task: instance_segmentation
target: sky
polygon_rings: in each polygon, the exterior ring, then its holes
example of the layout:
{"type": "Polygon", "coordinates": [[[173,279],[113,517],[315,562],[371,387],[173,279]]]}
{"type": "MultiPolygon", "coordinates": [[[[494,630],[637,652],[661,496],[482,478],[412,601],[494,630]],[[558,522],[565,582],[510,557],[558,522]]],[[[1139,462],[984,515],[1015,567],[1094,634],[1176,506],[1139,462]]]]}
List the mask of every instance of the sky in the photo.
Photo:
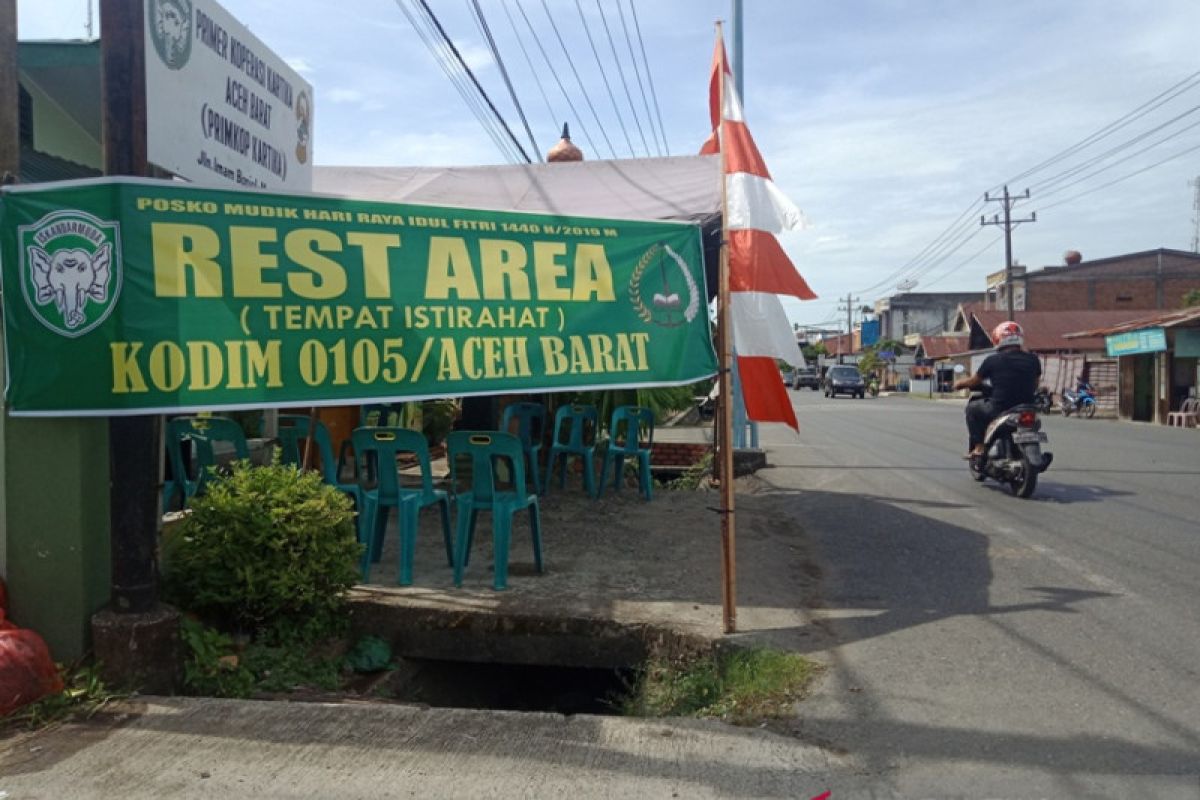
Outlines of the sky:
{"type": "MultiPolygon", "coordinates": [[[[1030,187],[1031,197],[1014,205],[1013,217],[1038,216],[1013,232],[1013,260],[1032,269],[1061,264],[1066,250],[1079,250],[1087,260],[1165,247],[1190,251],[1195,231],[1195,180],[1200,174],[1200,77],[1194,33],[1200,29],[1200,4],[1194,0],[1006,0],[846,0],[839,2],[744,0],[742,76],[746,119],[777,185],[807,214],[809,228],[782,235],[784,247],[820,298],[784,301],[793,323],[844,326],[838,307],[850,295],[856,308],[895,293],[902,280],[916,280],[914,291],[983,291],[986,274],[1005,267],[1001,228],[980,226],[979,215],[1002,213],[1001,204],[982,199],[1007,183],[1014,195],[1030,187]],[[1048,164],[1044,163],[1124,118],[1126,124],[1048,164]]],[[[731,19],[732,0],[478,0],[540,151],[554,145],[564,120],[588,159],[656,155],[692,155],[708,135],[707,84],[717,19],[731,19]],[[611,47],[616,46],[629,95],[625,93],[611,47]],[[560,80],[572,99],[574,114],[557,85],[560,80]],[[646,54],[642,61],[632,9],[646,54]],[[633,35],[625,40],[619,13],[633,35]]],[[[226,0],[222,5],[313,84],[315,96],[314,157],[317,164],[401,166],[499,164],[509,161],[468,108],[403,11],[413,12],[415,0],[226,0]]],[[[426,0],[527,151],[532,149],[468,0],[426,0]]],[[[19,35],[24,39],[85,37],[88,0],[17,0],[19,35]]]]}

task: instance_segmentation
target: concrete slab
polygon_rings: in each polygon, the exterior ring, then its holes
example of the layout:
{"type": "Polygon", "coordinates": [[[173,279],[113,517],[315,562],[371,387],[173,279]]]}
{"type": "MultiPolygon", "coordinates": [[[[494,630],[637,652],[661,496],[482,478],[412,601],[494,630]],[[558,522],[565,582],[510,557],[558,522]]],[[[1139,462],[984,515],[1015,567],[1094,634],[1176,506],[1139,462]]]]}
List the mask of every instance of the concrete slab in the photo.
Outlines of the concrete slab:
{"type": "Polygon", "coordinates": [[[96,799],[256,798],[537,797],[608,798],[813,797],[825,791],[839,760],[820,749],[761,730],[734,728],[713,722],[640,720],[606,717],[432,709],[409,706],[263,702],[149,697],[114,708],[101,719],[68,725],[0,743],[0,796],[23,800],[96,799]]]}
{"type": "MultiPolygon", "coordinates": [[[[389,637],[402,656],[602,667],[635,665],[651,646],[696,646],[722,639],[719,500],[717,491],[659,491],[649,503],[641,499],[632,485],[594,500],[582,493],[576,476],[565,491],[555,487],[542,501],[544,574],[535,573],[527,514],[519,513],[513,534],[507,591],[494,591],[490,514],[481,514],[463,588],[454,588],[443,545],[439,514],[433,507],[422,511],[412,587],[398,587],[398,535],[392,522],[381,561],[372,568],[370,581],[352,592],[354,630],[389,637]]],[[[761,480],[738,480],[739,637],[813,649],[807,638],[815,634],[806,611],[818,576],[796,522],[785,512],[787,497],[761,491],[761,480]]]]}

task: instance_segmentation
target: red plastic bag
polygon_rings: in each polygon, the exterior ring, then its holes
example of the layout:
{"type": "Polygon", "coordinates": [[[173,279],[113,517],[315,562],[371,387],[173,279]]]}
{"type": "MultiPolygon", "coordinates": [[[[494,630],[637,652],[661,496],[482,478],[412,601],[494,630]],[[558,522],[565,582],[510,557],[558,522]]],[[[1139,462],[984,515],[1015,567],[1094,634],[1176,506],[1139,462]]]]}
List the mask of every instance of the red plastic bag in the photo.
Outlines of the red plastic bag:
{"type": "Polygon", "coordinates": [[[50,694],[62,691],[63,683],[45,642],[37,633],[31,630],[18,628],[6,619],[4,586],[0,581],[0,717],[50,694]]]}

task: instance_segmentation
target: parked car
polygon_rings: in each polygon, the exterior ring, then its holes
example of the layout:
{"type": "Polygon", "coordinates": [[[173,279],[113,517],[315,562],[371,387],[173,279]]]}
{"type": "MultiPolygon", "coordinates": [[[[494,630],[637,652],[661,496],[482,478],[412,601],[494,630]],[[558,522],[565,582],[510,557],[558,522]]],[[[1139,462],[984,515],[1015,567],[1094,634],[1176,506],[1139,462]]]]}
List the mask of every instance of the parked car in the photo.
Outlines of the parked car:
{"type": "Polygon", "coordinates": [[[803,367],[795,370],[793,375],[792,388],[796,390],[807,387],[815,391],[819,390],[821,383],[818,371],[816,367],[803,367]]]}
{"type": "Polygon", "coordinates": [[[856,367],[848,365],[836,365],[829,368],[826,374],[824,384],[824,396],[829,397],[834,397],[839,394],[847,394],[861,399],[865,396],[866,388],[865,381],[856,367]]]}

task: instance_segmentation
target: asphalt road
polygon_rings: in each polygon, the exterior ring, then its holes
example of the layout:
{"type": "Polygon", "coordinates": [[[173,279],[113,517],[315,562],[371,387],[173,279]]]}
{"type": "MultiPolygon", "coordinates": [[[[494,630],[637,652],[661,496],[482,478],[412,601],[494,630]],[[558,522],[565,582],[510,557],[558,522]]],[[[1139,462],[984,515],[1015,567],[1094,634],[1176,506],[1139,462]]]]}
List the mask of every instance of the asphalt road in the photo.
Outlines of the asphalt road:
{"type": "Polygon", "coordinates": [[[1017,499],[997,483],[973,483],[960,456],[967,449],[961,402],[889,397],[860,400],[791,392],[802,429],[799,437],[781,426],[764,426],[762,437],[773,467],[758,475],[795,497],[794,511],[813,543],[823,573],[820,618],[831,636],[812,650],[831,667],[816,696],[802,704],[803,736],[855,756],[863,784],[896,796],[1200,798],[1200,432],[1109,420],[1045,419],[1055,460],[1030,501],[1017,499]]]}

